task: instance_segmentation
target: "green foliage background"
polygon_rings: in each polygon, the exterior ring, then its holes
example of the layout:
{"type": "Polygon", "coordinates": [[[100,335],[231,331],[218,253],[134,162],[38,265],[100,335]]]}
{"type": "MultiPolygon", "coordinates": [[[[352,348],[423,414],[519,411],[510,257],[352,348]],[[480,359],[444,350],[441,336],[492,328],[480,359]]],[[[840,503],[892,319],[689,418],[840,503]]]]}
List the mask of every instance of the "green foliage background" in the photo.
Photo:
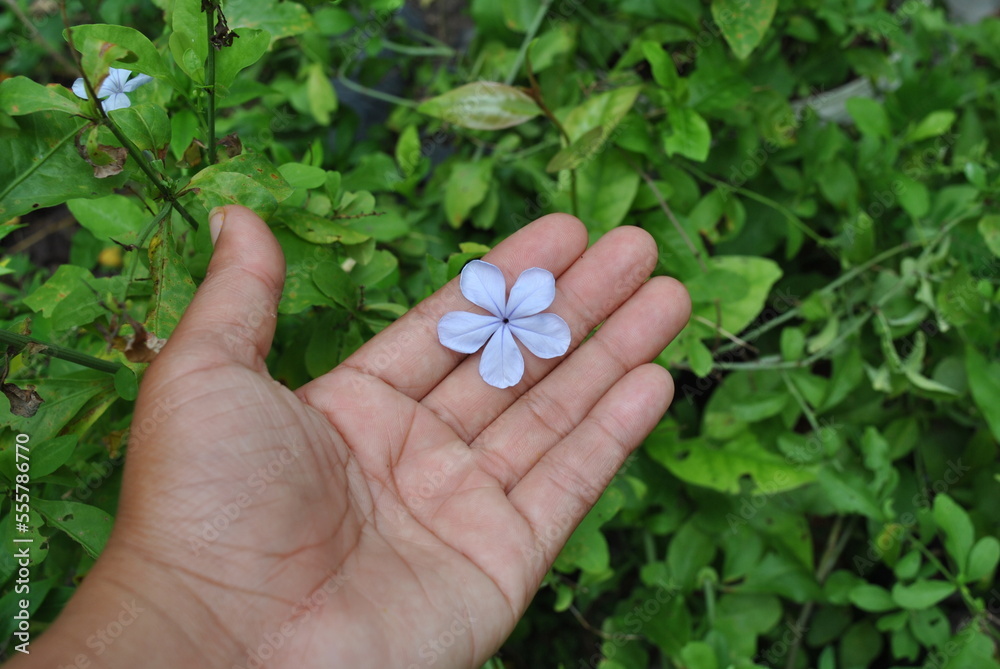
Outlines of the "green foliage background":
{"type": "Polygon", "coordinates": [[[4,59],[0,89],[0,222],[0,239],[64,203],[78,223],[66,265],[37,264],[24,244],[0,262],[0,326],[50,345],[5,348],[6,383],[34,387],[45,401],[34,418],[18,417],[0,397],[0,519],[0,630],[13,632],[12,496],[18,471],[12,436],[22,430],[32,437],[33,618],[37,633],[54,618],[100,551],[112,525],[140,363],[129,362],[122,350],[130,339],[169,336],[211,257],[206,211],[217,204],[244,202],[269,219],[290,267],[269,369],[293,388],[325,372],[502,238],[544,212],[575,211],[596,237],[621,224],[642,225],[659,243],[659,272],[683,279],[695,302],[691,326],[658,360],[676,374],[676,404],[569,541],[529,612],[492,664],[496,667],[948,667],[998,668],[1000,481],[997,448],[1000,431],[1000,212],[1000,166],[992,155],[1000,135],[1000,19],[956,26],[935,2],[872,0],[476,0],[443,9],[470,17],[437,38],[414,24],[418,6],[401,11],[401,0],[288,1],[228,0],[221,9],[239,37],[217,52],[209,47],[199,0],[69,2],[66,11],[87,78],[100,82],[111,64],[154,77],[130,95],[132,107],[105,114],[67,90],[76,73],[58,12],[19,0],[0,16],[4,59]],[[217,138],[235,134],[243,150],[210,142],[212,118],[217,138]],[[91,357],[89,369],[69,360],[74,352],[91,357]],[[838,103],[829,92],[850,83],[838,103]]]}

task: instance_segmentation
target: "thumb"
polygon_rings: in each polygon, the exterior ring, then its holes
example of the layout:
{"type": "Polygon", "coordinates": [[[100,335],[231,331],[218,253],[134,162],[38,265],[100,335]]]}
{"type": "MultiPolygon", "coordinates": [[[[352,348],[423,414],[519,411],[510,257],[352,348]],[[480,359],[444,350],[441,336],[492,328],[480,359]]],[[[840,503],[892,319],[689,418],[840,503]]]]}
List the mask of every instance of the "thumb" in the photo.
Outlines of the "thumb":
{"type": "Polygon", "coordinates": [[[162,353],[171,357],[178,353],[198,367],[208,364],[213,365],[228,361],[259,371],[264,369],[264,360],[270,348],[275,329],[277,311],[285,276],[285,263],[281,248],[265,222],[250,209],[236,205],[214,208],[210,215],[210,232],[216,247],[205,278],[162,353]]]}

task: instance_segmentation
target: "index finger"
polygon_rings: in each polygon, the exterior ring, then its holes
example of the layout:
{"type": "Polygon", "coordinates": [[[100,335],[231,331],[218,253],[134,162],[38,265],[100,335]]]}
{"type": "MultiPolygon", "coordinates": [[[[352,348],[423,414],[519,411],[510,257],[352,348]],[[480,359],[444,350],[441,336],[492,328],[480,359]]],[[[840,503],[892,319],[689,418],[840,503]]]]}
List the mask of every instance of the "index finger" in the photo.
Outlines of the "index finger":
{"type": "MultiPolygon", "coordinates": [[[[461,295],[457,277],[417,305],[350,356],[342,365],[376,377],[415,400],[420,400],[454,369],[467,356],[445,348],[438,340],[437,323],[446,312],[467,309],[472,305],[461,295]]],[[[587,230],[577,218],[565,214],[552,214],[534,221],[505,240],[483,258],[503,270],[508,287],[523,270],[533,267],[543,267],[558,277],[586,250],[588,239],[587,230]]],[[[323,376],[300,389],[308,394],[314,384],[322,384],[323,376]]]]}

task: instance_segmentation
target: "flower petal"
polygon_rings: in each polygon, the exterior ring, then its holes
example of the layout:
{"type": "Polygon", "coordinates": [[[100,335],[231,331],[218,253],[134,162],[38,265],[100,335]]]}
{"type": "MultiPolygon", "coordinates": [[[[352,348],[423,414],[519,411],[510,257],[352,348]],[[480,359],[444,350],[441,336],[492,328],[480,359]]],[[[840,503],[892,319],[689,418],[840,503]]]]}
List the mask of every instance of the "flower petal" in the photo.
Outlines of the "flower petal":
{"type": "Polygon", "coordinates": [[[74,94],[83,99],[88,99],[86,88],[83,78],[77,78],[74,82],[72,86],[72,90],[74,94]]]}
{"type": "Polygon", "coordinates": [[[502,271],[497,267],[489,263],[478,260],[473,260],[464,267],[461,274],[460,283],[461,292],[470,301],[500,318],[504,317],[506,298],[506,282],[502,271]]]}
{"type": "Polygon", "coordinates": [[[124,92],[131,92],[135,90],[139,87],[148,83],[154,79],[150,76],[145,74],[139,74],[125,83],[123,89],[124,92]]]}
{"type": "Polygon", "coordinates": [[[102,103],[103,108],[105,112],[109,112],[124,108],[130,107],[130,99],[123,93],[114,93],[105,99],[102,103]]]}
{"type": "Polygon", "coordinates": [[[497,317],[490,315],[483,315],[457,311],[445,314],[438,323],[438,334],[440,343],[450,349],[461,353],[470,354],[479,350],[502,324],[497,317]]]}
{"type": "Polygon", "coordinates": [[[540,358],[547,359],[562,356],[567,352],[571,339],[570,329],[566,322],[556,314],[544,313],[510,321],[509,328],[517,338],[531,353],[540,358]]]}
{"type": "Polygon", "coordinates": [[[126,82],[132,71],[112,67],[99,88],[97,97],[102,98],[113,95],[123,93],[126,82]]]}
{"type": "Polygon", "coordinates": [[[483,352],[479,367],[481,376],[489,385],[502,389],[515,385],[521,380],[524,370],[524,361],[521,353],[511,334],[509,327],[501,326],[500,330],[488,342],[483,352]]]}
{"type": "Polygon", "coordinates": [[[520,275],[511,290],[507,305],[507,316],[511,319],[527,317],[539,313],[549,307],[555,298],[555,279],[550,271],[538,267],[525,270],[520,275]]]}

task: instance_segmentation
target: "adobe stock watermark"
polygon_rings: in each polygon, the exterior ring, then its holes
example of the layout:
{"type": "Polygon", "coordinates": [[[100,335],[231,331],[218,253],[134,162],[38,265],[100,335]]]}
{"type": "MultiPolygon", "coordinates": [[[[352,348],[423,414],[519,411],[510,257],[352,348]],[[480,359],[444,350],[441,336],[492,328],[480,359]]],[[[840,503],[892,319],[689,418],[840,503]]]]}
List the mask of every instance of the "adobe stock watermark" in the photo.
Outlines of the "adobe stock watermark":
{"type": "Polygon", "coordinates": [[[581,658],[577,665],[578,669],[597,669],[604,660],[613,661],[618,652],[630,641],[638,640],[645,626],[657,616],[663,608],[681,594],[681,590],[678,588],[659,586],[652,595],[631,608],[622,618],[622,631],[614,632],[605,637],[605,643],[597,648],[597,652],[586,658],[581,658]]]}
{"type": "MultiPolygon", "coordinates": [[[[918,519],[915,513],[908,511],[901,514],[895,521],[885,524],[885,530],[875,539],[869,539],[866,544],[867,548],[864,553],[855,554],[852,559],[852,564],[859,575],[863,576],[875,566],[888,553],[897,549],[909,535],[911,530],[917,526],[918,519]]],[[[944,494],[963,479],[973,468],[963,463],[960,457],[946,462],[947,468],[941,477],[911,497],[910,502],[916,509],[926,511],[932,507],[934,495],[944,494]]]]}
{"type": "Polygon", "coordinates": [[[452,646],[466,636],[479,619],[469,610],[461,613],[455,612],[448,626],[435,636],[428,639],[416,649],[421,662],[408,664],[408,669],[419,669],[432,666],[441,660],[452,646]]]}
{"type": "MultiPolygon", "coordinates": [[[[733,534],[737,533],[753,519],[777,495],[788,490],[788,485],[791,481],[790,473],[779,470],[770,480],[758,483],[758,487],[748,495],[741,496],[737,514],[730,512],[725,517],[733,534]]],[[[818,455],[828,452],[828,447],[845,426],[834,418],[821,418],[819,422],[819,430],[815,430],[810,433],[801,452],[793,456],[786,456],[786,462],[793,465],[793,471],[800,471],[818,455]]]]}
{"type": "Polygon", "coordinates": [[[242,664],[233,664],[231,669],[261,669],[292,639],[302,626],[321,610],[331,596],[335,594],[351,580],[351,575],[338,570],[330,573],[322,586],[297,602],[294,607],[290,618],[274,629],[264,633],[257,644],[252,648],[248,646],[244,648],[245,659],[242,664]]]}
{"type": "Polygon", "coordinates": [[[85,644],[93,653],[93,657],[87,653],[79,653],[73,658],[73,662],[67,665],[59,664],[59,669],[88,669],[93,666],[93,659],[98,658],[111,648],[122,635],[128,627],[132,625],[145,610],[133,599],[128,602],[121,602],[120,609],[116,617],[105,625],[97,629],[86,639],[85,644]]]}
{"type": "Polygon", "coordinates": [[[305,449],[299,443],[280,449],[277,456],[248,476],[244,482],[248,491],[241,492],[230,502],[219,507],[211,517],[203,521],[198,532],[189,532],[188,545],[195,556],[199,556],[202,550],[208,549],[209,545],[218,540],[267,489],[284,474],[288,466],[294,463],[305,449]]]}

